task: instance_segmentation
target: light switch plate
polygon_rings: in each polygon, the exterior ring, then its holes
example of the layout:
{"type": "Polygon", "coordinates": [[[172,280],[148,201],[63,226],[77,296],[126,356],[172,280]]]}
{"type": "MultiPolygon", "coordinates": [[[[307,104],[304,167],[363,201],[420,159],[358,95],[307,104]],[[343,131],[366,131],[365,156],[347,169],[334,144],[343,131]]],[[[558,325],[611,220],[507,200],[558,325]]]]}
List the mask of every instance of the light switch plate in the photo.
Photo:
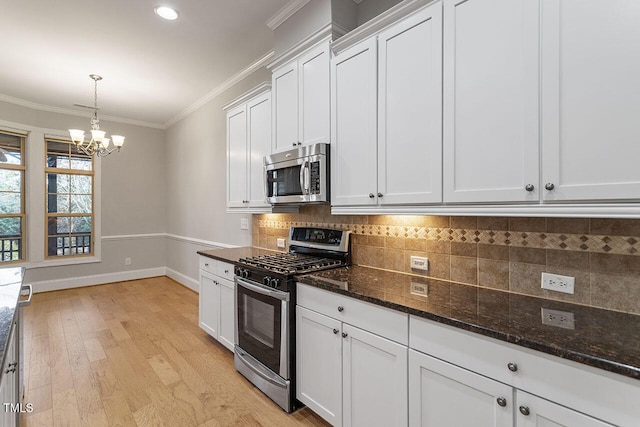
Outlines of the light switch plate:
{"type": "Polygon", "coordinates": [[[243,230],[248,230],[249,226],[248,223],[248,219],[244,218],[241,218],[240,221],[240,229],[243,230]]]}
{"type": "Polygon", "coordinates": [[[285,247],[285,239],[283,238],[277,238],[277,247],[280,248],[284,249],[285,247]]]}

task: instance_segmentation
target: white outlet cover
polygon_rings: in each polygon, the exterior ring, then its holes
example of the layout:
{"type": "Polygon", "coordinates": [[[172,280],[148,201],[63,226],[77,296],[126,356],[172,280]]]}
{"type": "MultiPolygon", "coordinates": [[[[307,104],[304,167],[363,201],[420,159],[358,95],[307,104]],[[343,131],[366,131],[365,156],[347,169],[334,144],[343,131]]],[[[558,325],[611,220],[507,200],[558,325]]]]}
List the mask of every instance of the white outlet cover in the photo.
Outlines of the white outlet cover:
{"type": "Polygon", "coordinates": [[[565,311],[549,309],[550,308],[541,307],[542,324],[566,329],[575,330],[575,322],[574,313],[565,311]]]}
{"type": "Polygon", "coordinates": [[[428,286],[427,284],[419,283],[412,281],[411,280],[410,287],[410,293],[416,295],[424,296],[427,297],[428,295],[428,286]]]}
{"type": "Polygon", "coordinates": [[[410,261],[411,269],[421,270],[428,271],[429,267],[429,263],[428,258],[424,257],[412,256],[410,256],[410,261]]]}
{"type": "Polygon", "coordinates": [[[541,279],[541,288],[554,291],[570,294],[574,294],[575,278],[570,276],[565,276],[556,274],[548,273],[543,272],[541,279]]]}
{"type": "Polygon", "coordinates": [[[285,248],[285,239],[283,238],[278,238],[277,241],[277,247],[280,248],[285,248]]]}
{"type": "Polygon", "coordinates": [[[240,226],[241,230],[248,230],[249,226],[248,223],[248,219],[244,218],[241,218],[240,221],[240,226]]]}

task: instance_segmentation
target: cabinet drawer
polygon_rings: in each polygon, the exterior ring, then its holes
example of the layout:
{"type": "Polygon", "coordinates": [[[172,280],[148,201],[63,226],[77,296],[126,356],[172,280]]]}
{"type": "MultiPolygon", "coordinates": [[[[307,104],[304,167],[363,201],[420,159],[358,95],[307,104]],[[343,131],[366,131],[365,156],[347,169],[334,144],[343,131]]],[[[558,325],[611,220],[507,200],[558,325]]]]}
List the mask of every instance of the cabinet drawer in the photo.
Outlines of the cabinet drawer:
{"type": "Polygon", "coordinates": [[[209,273],[213,274],[217,274],[217,269],[218,261],[208,257],[200,256],[199,268],[209,273]]]}
{"type": "Polygon", "coordinates": [[[220,261],[217,261],[217,266],[215,274],[216,274],[221,277],[229,280],[233,280],[234,278],[234,269],[233,264],[228,263],[220,261]]]}
{"type": "Polygon", "coordinates": [[[640,381],[515,345],[410,315],[410,328],[409,347],[517,388],[606,421],[621,425],[633,425],[640,417],[640,381]],[[508,367],[509,362],[517,365],[517,369],[514,373],[508,367]]]}
{"type": "Polygon", "coordinates": [[[298,293],[297,304],[346,323],[353,325],[402,344],[408,345],[408,315],[389,309],[314,287],[298,283],[297,288],[298,293]]]}

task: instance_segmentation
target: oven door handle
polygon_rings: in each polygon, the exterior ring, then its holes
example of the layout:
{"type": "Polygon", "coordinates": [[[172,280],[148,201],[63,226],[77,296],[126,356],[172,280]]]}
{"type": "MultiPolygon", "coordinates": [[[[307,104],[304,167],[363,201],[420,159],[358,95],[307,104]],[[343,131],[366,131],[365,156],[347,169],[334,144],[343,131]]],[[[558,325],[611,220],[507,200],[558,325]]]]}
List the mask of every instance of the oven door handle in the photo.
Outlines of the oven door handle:
{"type": "Polygon", "coordinates": [[[236,277],[236,283],[242,287],[263,295],[275,298],[279,300],[285,301],[289,301],[289,293],[275,290],[258,285],[253,284],[237,276],[236,277]]]}

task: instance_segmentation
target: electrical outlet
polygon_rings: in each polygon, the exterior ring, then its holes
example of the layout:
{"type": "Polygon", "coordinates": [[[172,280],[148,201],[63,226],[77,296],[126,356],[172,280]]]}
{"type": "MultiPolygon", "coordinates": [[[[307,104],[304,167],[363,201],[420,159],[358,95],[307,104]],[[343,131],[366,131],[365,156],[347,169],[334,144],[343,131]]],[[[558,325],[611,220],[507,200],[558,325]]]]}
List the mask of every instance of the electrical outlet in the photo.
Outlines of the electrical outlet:
{"type": "Polygon", "coordinates": [[[128,266],[132,264],[132,258],[128,257],[126,257],[125,260],[125,265],[128,266]]]}
{"type": "Polygon", "coordinates": [[[285,248],[285,239],[283,238],[277,238],[277,247],[280,248],[285,248]]]}
{"type": "Polygon", "coordinates": [[[568,329],[575,330],[575,321],[573,312],[569,312],[557,310],[550,309],[542,307],[541,310],[542,324],[547,325],[568,329]]]}
{"type": "Polygon", "coordinates": [[[422,270],[426,271],[429,269],[429,265],[428,258],[424,257],[412,256],[410,256],[410,261],[411,269],[422,270]]]}
{"type": "Polygon", "coordinates": [[[542,272],[541,287],[544,289],[560,292],[571,294],[574,294],[574,288],[575,278],[570,276],[565,276],[542,272]]]}
{"type": "Polygon", "coordinates": [[[412,281],[410,284],[410,293],[416,295],[424,296],[428,296],[428,285],[426,284],[414,282],[412,281]]]}
{"type": "Polygon", "coordinates": [[[240,229],[243,230],[248,230],[249,226],[248,219],[244,218],[241,218],[240,221],[240,229]]]}

